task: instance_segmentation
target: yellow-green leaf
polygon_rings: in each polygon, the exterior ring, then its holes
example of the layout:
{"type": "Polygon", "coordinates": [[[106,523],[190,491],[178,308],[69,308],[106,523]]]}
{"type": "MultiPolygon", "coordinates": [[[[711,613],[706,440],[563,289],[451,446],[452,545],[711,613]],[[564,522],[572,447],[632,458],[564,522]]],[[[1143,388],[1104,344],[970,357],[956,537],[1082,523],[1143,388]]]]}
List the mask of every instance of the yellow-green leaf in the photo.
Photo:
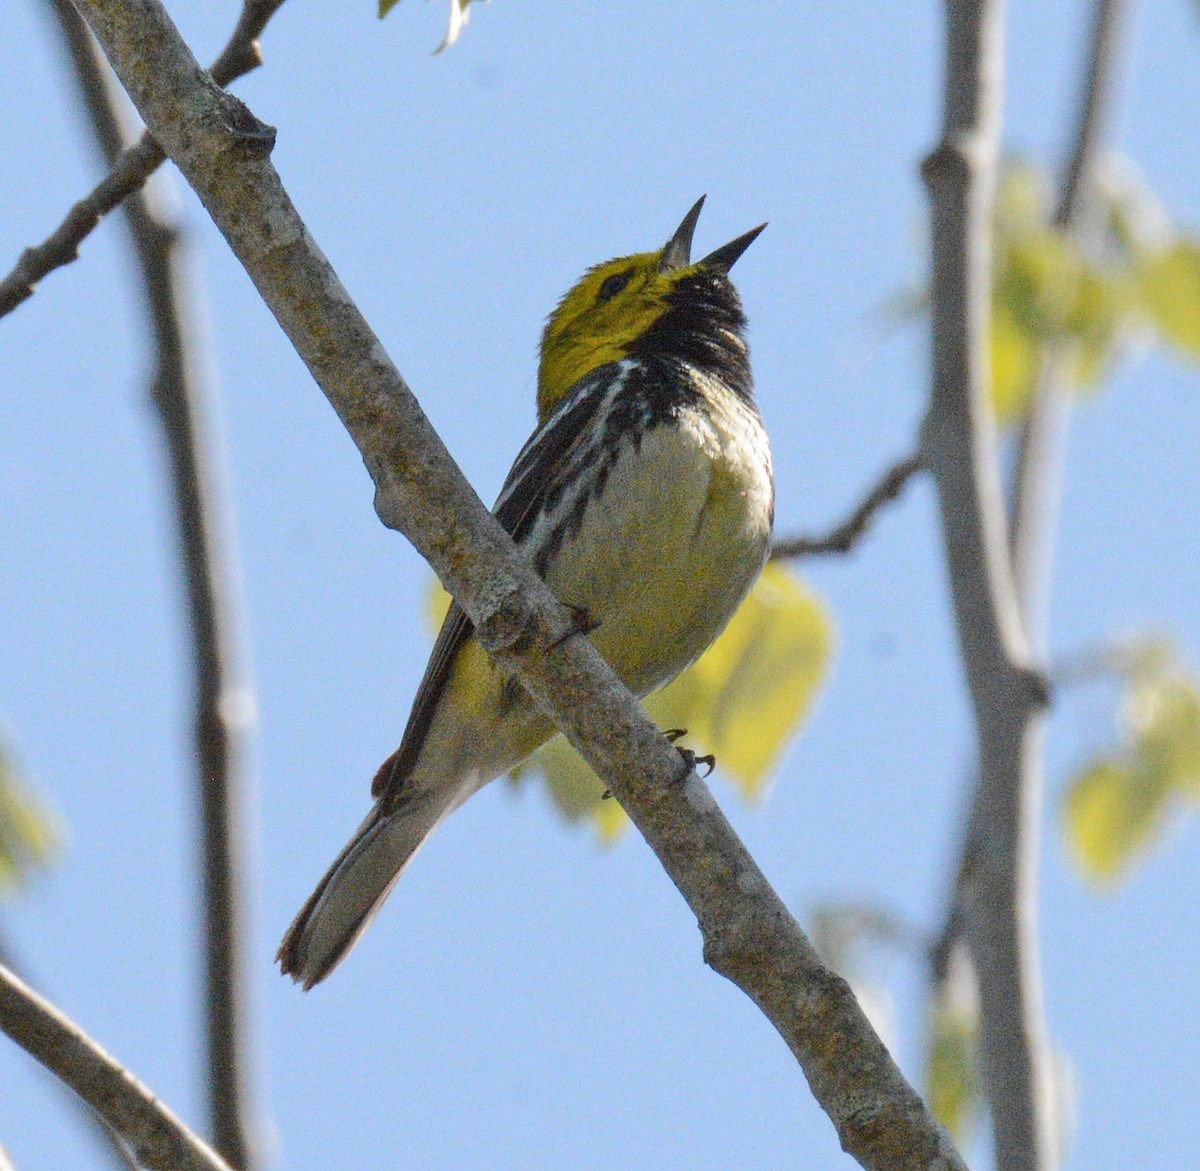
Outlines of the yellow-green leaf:
{"type": "Polygon", "coordinates": [[[1031,393],[1036,372],[1039,353],[1037,344],[1019,323],[1011,310],[998,297],[993,302],[990,343],[991,348],[992,402],[997,421],[1003,425],[1012,423],[1023,415],[1031,393]]]}
{"type": "MultiPolygon", "coordinates": [[[[759,797],[774,764],[807,711],[827,669],[832,640],[831,629],[823,604],[786,568],[772,562],[714,646],[673,683],[646,701],[646,709],[662,728],[688,728],[687,744],[698,752],[716,755],[719,770],[748,798],[759,797]]],[[[603,839],[611,838],[624,827],[623,815],[616,801],[602,801],[603,785],[564,739],[556,738],[537,752],[515,775],[535,770],[542,774],[556,806],[571,820],[591,814],[603,839]]]]}
{"type": "Polygon", "coordinates": [[[0,893],[19,885],[31,869],[48,861],[59,844],[59,834],[49,811],[28,791],[18,773],[10,752],[0,743],[0,893]]]}
{"type": "Polygon", "coordinates": [[[1174,648],[1164,639],[1152,639],[1127,656],[1121,669],[1127,682],[1120,707],[1121,738],[1113,753],[1093,761],[1069,787],[1064,808],[1066,834],[1070,849],[1085,875],[1102,883],[1118,880],[1166,822],[1172,807],[1180,797],[1193,801],[1200,797],[1200,683],[1181,666],[1174,648]]]}
{"type": "Polygon", "coordinates": [[[977,1039],[977,1023],[975,1014],[969,1008],[943,1003],[936,1003],[931,1014],[927,1069],[927,1100],[930,1108],[958,1145],[964,1145],[979,1109],[980,1101],[975,1059],[977,1039]]]}
{"type": "Polygon", "coordinates": [[[1087,389],[1095,386],[1108,375],[1113,357],[1123,336],[1130,328],[1137,291],[1135,283],[1127,271],[1120,267],[1103,268],[1085,265],[1080,271],[1074,292],[1074,299],[1066,323],[1067,334],[1073,341],[1070,370],[1072,384],[1078,389],[1087,389]]]}
{"type": "Polygon", "coordinates": [[[601,840],[613,840],[625,828],[626,818],[617,801],[604,799],[605,787],[564,737],[556,736],[536,752],[529,760],[513,769],[509,775],[511,782],[520,783],[532,774],[540,774],[554,806],[568,822],[592,819],[601,840]]]}
{"type": "Polygon", "coordinates": [[[426,603],[426,616],[432,631],[438,632],[451,604],[451,597],[443,588],[436,577],[431,584],[426,603]]]}
{"type": "Polygon", "coordinates": [[[687,727],[698,750],[715,754],[721,769],[748,799],[759,797],[790,736],[805,715],[827,670],[833,635],[824,605],[788,568],[771,562],[724,633],[677,682],[649,699],[646,710],[663,726],[687,727]]]}
{"type": "Polygon", "coordinates": [[[1071,385],[1079,390],[1095,386],[1107,373],[1122,341],[1143,318],[1138,303],[1141,293],[1130,249],[1114,246],[1100,264],[1085,256],[1076,240],[1050,226],[1046,189],[1040,174],[1025,166],[1007,167],[996,196],[991,328],[993,404],[1000,423],[1013,423],[1025,410],[1047,346],[1059,347],[1071,385]]]}
{"type": "MultiPolygon", "coordinates": [[[[770,562],[727,628],[703,656],[669,686],[644,701],[648,712],[662,728],[687,728],[687,744],[699,753],[716,755],[719,771],[748,799],[758,798],[789,739],[807,712],[827,670],[833,633],[824,605],[788,568],[770,562]]],[[[591,818],[602,840],[614,838],[627,824],[618,802],[604,799],[604,786],[564,738],[556,737],[510,774],[516,782],[533,772],[541,773],[555,807],[569,821],[591,818]]],[[[450,598],[435,580],[427,603],[433,629],[442,623],[450,598]]]]}
{"type": "Polygon", "coordinates": [[[1171,792],[1169,778],[1159,771],[1141,767],[1138,761],[1098,760],[1087,767],[1068,789],[1064,810],[1067,843],[1078,866],[1086,877],[1101,884],[1111,884],[1118,880],[1163,822],[1171,792]]]}
{"type": "Polygon", "coordinates": [[[1125,718],[1135,738],[1135,752],[1140,768],[1157,776],[1161,784],[1194,796],[1200,796],[1200,692],[1195,681],[1177,669],[1168,669],[1156,675],[1137,681],[1130,690],[1125,707],[1125,718]]]}
{"type": "Polygon", "coordinates": [[[1165,341],[1191,360],[1200,360],[1200,241],[1181,237],[1169,246],[1154,253],[1143,261],[1141,276],[1141,302],[1165,341]]]}

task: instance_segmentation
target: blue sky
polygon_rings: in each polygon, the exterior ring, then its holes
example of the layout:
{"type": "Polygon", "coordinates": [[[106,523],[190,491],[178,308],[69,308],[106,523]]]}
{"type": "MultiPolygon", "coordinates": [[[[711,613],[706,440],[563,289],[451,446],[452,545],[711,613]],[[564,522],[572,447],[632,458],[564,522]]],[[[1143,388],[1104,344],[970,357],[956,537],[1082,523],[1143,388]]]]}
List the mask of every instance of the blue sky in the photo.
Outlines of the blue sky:
{"type": "MultiPolygon", "coordinates": [[[[265,34],[266,67],[237,86],[257,115],[280,129],[274,160],[299,209],[481,495],[490,500],[532,424],[537,338],[546,312],[589,263],[662,244],[699,193],[709,194],[696,245],[706,251],[765,219],[771,224],[735,270],[749,316],[758,392],[775,450],[780,532],[826,528],[913,439],[926,395],[926,343],[919,330],[881,335],[872,314],[889,295],[920,277],[924,203],[915,168],[935,137],[940,106],[941,5],[495,4],[478,7],[460,46],[437,57],[444,7],[405,2],[380,24],[369,7],[291,2],[265,34]]],[[[180,194],[204,289],[227,438],[261,720],[254,753],[251,975],[262,1079],[279,1167],[848,1168],[783,1043],[739,992],[704,968],[692,917],[635,834],[607,851],[560,823],[538,790],[491,786],[450,820],[412,868],[363,945],[327,985],[304,997],[270,965],[282,929],[364,812],[372,771],[395,746],[428,648],[422,608],[429,572],[403,540],[379,527],[360,457],[193,197],[180,194]]],[[[114,221],[0,327],[1,711],[69,838],[59,866],[3,911],[3,923],[39,984],[185,1117],[201,1124],[194,808],[187,767],[188,701],[176,564],[129,259],[114,221]]],[[[803,569],[835,614],[839,641],[830,681],[762,806],[747,808],[716,778],[716,793],[778,890],[801,915],[822,899],[881,899],[920,925],[937,922],[964,795],[971,743],[930,487],[916,485],[849,558],[803,569]]],[[[1071,874],[1057,836],[1056,799],[1070,770],[1111,740],[1112,694],[1092,687],[1057,703],[1050,736],[1042,909],[1050,1029],[1075,1072],[1078,1118],[1069,1167],[1189,1167],[1200,1163],[1195,1121],[1200,911],[1195,825],[1181,824],[1115,895],[1097,896],[1071,874]]],[[[1168,357],[1149,355],[1074,416],[1052,620],[1051,649],[1062,654],[1127,629],[1168,628],[1200,665],[1200,378],[1168,357]]],[[[47,233],[98,174],[41,5],[0,5],[0,93],[6,156],[0,175],[0,266],[47,233]]],[[[1141,5],[1118,140],[1175,217],[1199,222],[1200,22],[1185,0],[1141,5]]],[[[1006,147],[1047,164],[1060,158],[1089,5],[1011,2],[1006,147]]],[[[25,1057],[0,1044],[0,1138],[19,1168],[88,1165],[93,1153],[25,1057]]],[[[199,58],[212,60],[237,15],[232,2],[173,8],[199,58]]],[[[889,964],[898,1018],[912,1026],[920,985],[907,965],[889,964]]],[[[914,1077],[921,1061],[909,1026],[897,1054],[914,1077]]]]}

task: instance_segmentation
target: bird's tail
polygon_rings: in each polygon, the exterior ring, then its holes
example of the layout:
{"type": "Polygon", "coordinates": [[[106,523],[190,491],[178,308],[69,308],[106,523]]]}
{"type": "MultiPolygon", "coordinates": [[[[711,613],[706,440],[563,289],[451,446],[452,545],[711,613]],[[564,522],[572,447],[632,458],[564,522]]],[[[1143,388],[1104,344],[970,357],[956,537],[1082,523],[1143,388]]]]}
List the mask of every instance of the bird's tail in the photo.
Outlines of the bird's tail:
{"type": "Polygon", "coordinates": [[[459,802],[444,800],[444,795],[418,794],[387,811],[383,801],[378,802],[322,879],[285,934],[276,957],[282,970],[307,990],[325,978],[354,946],[423,842],[459,802]]]}

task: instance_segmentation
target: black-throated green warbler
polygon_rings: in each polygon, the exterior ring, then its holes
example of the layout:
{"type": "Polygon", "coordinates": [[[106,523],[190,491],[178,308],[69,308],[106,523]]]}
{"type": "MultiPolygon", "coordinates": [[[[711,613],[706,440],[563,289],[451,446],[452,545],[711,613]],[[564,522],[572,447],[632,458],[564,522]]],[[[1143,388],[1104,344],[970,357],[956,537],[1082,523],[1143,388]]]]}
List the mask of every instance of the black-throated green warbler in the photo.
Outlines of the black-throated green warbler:
{"type": "MultiPolygon", "coordinates": [[[[550,316],[542,340],[538,390],[538,427],[513,464],[493,512],[561,600],[588,616],[597,648],[633,692],[642,697],[675,677],[716,639],[759,574],[768,551],[773,512],[773,479],[768,441],[754,403],[741,304],[727,272],[762,229],[757,227],[693,264],[689,254],[701,198],[662,250],[612,260],[590,269],[550,316]]],[[[277,956],[283,970],[307,988],[323,979],[353,946],[418,848],[449,813],[489,781],[513,768],[554,734],[554,727],[516,682],[504,675],[472,637],[471,623],[454,605],[441,628],[399,748],[375,775],[373,809],[290,926],[277,956]]]]}

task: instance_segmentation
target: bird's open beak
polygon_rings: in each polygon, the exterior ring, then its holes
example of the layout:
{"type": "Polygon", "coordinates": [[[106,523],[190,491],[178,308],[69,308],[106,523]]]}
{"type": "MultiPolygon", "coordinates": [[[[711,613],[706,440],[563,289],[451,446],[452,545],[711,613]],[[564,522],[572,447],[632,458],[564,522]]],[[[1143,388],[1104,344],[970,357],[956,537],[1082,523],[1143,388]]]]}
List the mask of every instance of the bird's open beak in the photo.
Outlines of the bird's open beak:
{"type": "Polygon", "coordinates": [[[663,250],[659,263],[659,272],[665,272],[688,266],[690,262],[690,251],[695,228],[706,197],[702,195],[686,215],[663,250]]]}
{"type": "MultiPolygon", "coordinates": [[[[659,263],[659,271],[665,272],[688,266],[691,262],[690,253],[695,228],[706,197],[702,195],[684,218],[664,248],[659,263]]],[[[710,253],[697,263],[701,266],[727,273],[743,253],[767,225],[764,223],[710,253]]]]}
{"type": "Polygon", "coordinates": [[[698,262],[700,266],[728,273],[733,265],[767,225],[763,223],[710,253],[698,262]]]}

